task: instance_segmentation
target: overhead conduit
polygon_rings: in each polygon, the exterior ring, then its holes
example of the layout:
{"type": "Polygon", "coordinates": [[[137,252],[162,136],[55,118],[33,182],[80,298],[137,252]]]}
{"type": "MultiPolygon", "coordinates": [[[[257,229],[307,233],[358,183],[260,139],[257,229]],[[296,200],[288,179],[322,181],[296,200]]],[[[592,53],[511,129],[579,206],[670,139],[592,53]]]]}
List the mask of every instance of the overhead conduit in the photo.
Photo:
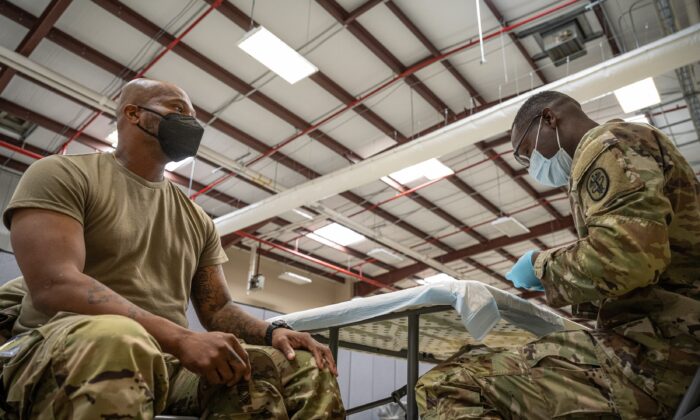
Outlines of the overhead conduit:
{"type": "Polygon", "coordinates": [[[436,158],[464,148],[482,139],[497,135],[509,127],[518,109],[530,95],[546,90],[556,90],[569,95],[580,101],[589,100],[647,77],[655,76],[694,62],[700,54],[700,23],[679,32],[544,86],[473,115],[413,141],[361,162],[307,182],[228,214],[215,219],[216,226],[221,236],[235,232],[288,211],[367,184],[398,170],[432,158],[436,158]]]}

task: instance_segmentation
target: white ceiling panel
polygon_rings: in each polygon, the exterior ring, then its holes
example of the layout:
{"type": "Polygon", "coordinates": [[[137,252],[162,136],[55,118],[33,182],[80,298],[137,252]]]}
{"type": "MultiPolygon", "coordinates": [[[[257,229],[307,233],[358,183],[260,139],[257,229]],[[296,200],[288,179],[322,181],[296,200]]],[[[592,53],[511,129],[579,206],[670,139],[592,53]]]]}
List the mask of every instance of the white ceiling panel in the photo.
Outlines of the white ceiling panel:
{"type": "Polygon", "coordinates": [[[280,151],[293,159],[309,167],[313,167],[315,171],[321,174],[329,173],[348,166],[349,162],[338,154],[315,140],[307,136],[303,136],[286,145],[280,151]]]}
{"type": "Polygon", "coordinates": [[[359,95],[372,87],[380,81],[392,76],[392,72],[346,29],[342,29],[313,51],[307,54],[306,58],[312,62],[329,77],[353,95],[359,95]],[[350,67],[353,71],[349,72],[350,67]]]}
{"type": "MultiPolygon", "coordinates": [[[[374,7],[369,11],[360,16],[357,21],[383,45],[406,67],[416,62],[429,56],[429,52],[412,33],[394,14],[387,6],[381,4],[374,7]]],[[[402,8],[401,3],[397,1],[396,6],[402,8]]]]}
{"type": "Polygon", "coordinates": [[[28,31],[24,26],[20,25],[9,19],[3,16],[0,16],[0,45],[13,50],[18,46],[28,31]]]}
{"type": "Polygon", "coordinates": [[[293,127],[252,101],[247,99],[241,99],[226,107],[224,111],[220,114],[221,119],[252,136],[258,140],[268,145],[274,145],[282,141],[296,132],[293,127]]]}

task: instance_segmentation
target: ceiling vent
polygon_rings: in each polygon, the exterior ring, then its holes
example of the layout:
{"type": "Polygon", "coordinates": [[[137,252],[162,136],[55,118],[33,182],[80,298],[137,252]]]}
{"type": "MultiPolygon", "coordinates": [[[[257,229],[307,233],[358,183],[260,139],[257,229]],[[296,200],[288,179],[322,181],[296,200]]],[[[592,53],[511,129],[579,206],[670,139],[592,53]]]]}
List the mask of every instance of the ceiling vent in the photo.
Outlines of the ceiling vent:
{"type": "Polygon", "coordinates": [[[594,32],[586,15],[586,9],[582,8],[556,17],[549,21],[532,27],[518,33],[517,38],[523,38],[532,35],[540,46],[543,52],[532,58],[536,60],[549,57],[555,65],[559,66],[586,54],[586,43],[602,36],[603,32],[594,32]]]}
{"type": "Polygon", "coordinates": [[[4,111],[0,110],[0,133],[17,140],[22,140],[28,136],[35,127],[35,125],[28,121],[4,111]]]}
{"type": "Polygon", "coordinates": [[[557,66],[565,64],[567,60],[572,60],[586,54],[585,40],[576,21],[574,21],[552,30],[535,35],[543,50],[557,66]]]}

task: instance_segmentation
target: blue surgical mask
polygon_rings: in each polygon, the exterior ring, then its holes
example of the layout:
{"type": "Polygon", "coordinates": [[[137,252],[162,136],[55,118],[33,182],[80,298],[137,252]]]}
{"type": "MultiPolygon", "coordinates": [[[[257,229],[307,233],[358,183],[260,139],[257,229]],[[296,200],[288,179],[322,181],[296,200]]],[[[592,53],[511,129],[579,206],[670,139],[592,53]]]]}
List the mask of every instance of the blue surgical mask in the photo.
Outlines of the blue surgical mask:
{"type": "Polygon", "coordinates": [[[538,142],[542,123],[542,117],[540,117],[536,138],[535,149],[530,157],[529,174],[541,184],[552,187],[561,187],[568,184],[571,172],[572,162],[572,158],[561,146],[558,133],[558,128],[555,127],[556,138],[559,149],[553,157],[549,158],[545,158],[537,149],[538,142]]]}

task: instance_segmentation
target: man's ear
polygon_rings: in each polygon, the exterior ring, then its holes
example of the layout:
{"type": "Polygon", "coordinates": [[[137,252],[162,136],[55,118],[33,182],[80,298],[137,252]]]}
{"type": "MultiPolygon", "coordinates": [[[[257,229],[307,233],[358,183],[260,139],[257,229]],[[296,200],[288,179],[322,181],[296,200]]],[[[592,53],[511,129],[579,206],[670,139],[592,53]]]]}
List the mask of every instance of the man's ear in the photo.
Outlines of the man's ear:
{"type": "Polygon", "coordinates": [[[551,108],[547,107],[545,108],[544,108],[542,112],[543,120],[543,125],[546,125],[553,130],[555,129],[555,128],[558,124],[558,118],[555,113],[551,108]]]}
{"type": "Polygon", "coordinates": [[[126,119],[131,123],[133,124],[137,124],[139,120],[140,110],[138,106],[130,104],[127,104],[123,109],[124,114],[126,119]]]}

